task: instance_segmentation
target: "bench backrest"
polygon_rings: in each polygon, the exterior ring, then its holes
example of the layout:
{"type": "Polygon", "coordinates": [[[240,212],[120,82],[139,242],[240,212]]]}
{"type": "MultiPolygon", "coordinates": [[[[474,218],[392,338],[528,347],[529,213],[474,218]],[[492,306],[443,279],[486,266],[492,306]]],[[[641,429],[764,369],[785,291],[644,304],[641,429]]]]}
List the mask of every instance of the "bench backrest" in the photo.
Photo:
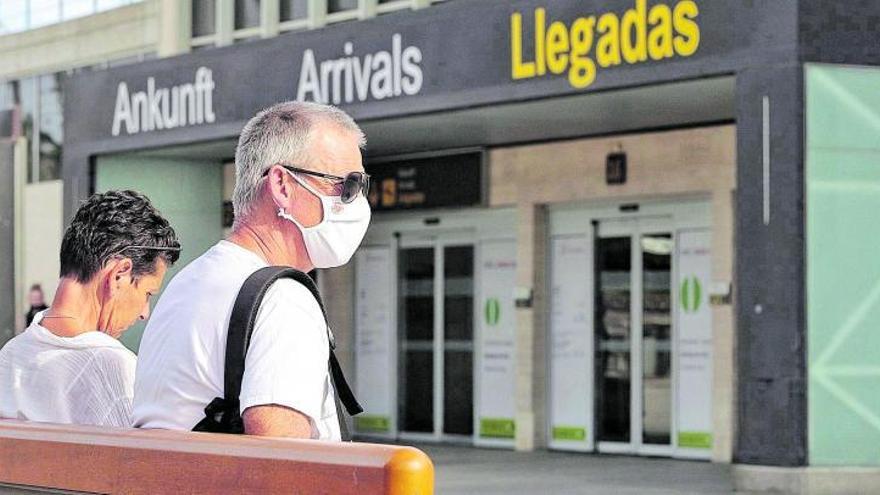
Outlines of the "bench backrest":
{"type": "Polygon", "coordinates": [[[343,443],[155,430],[113,429],[0,420],[0,484],[100,493],[157,493],[190,492],[381,494],[429,495],[433,493],[434,474],[431,460],[416,448],[362,443],[343,443]]]}

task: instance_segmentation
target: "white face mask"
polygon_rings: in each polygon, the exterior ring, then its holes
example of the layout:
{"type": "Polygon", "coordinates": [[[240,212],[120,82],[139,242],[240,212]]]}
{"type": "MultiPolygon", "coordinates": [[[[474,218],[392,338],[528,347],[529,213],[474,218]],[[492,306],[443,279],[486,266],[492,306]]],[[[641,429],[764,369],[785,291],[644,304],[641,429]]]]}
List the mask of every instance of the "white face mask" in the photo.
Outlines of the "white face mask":
{"type": "Polygon", "coordinates": [[[288,171],[295,180],[320,199],[324,216],[320,223],[312,227],[305,227],[279,206],[278,216],[294,223],[300,229],[307,252],[315,268],[331,268],[346,264],[359,246],[369,225],[371,210],[367,200],[360,192],[351,203],[344,204],[339,196],[326,196],[318,192],[295,174],[288,171]]]}

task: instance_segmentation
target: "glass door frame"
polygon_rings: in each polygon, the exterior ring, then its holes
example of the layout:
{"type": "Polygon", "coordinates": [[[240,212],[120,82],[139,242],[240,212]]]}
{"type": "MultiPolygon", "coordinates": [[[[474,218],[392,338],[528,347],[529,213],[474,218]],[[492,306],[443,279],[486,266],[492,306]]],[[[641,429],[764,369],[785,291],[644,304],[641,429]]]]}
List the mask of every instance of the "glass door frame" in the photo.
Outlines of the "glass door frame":
{"type": "MultiPolygon", "coordinates": [[[[398,259],[400,250],[412,248],[432,248],[434,253],[433,308],[434,315],[433,350],[433,433],[412,432],[404,431],[398,423],[398,438],[407,441],[421,441],[461,443],[472,444],[478,433],[475,428],[471,435],[458,435],[444,433],[444,405],[445,327],[444,307],[445,303],[445,268],[444,251],[445,247],[470,246],[474,251],[474,298],[478,289],[478,241],[472,231],[433,231],[429,233],[408,233],[399,235],[395,247],[394,259],[398,259]]],[[[471,351],[473,356],[472,379],[474,395],[472,407],[475,416],[478,409],[476,402],[477,366],[477,351],[476,347],[477,333],[476,317],[472,316],[474,320],[471,351]]],[[[400,336],[398,331],[396,356],[399,356],[400,336]]],[[[399,285],[399,274],[395,279],[395,283],[399,285]]],[[[395,376],[399,388],[399,376],[395,376]]]]}
{"type": "MultiPolygon", "coordinates": [[[[677,435],[677,408],[674,401],[677,396],[678,357],[677,352],[677,293],[670,284],[670,357],[671,361],[670,378],[670,441],[668,445],[643,444],[644,423],[643,418],[644,362],[644,324],[643,255],[640,241],[644,235],[657,234],[670,234],[674,247],[677,240],[677,227],[672,216],[641,216],[639,217],[611,218],[597,220],[593,227],[595,239],[629,237],[631,249],[630,296],[630,442],[601,441],[596,437],[596,450],[601,453],[632,454],[669,457],[674,454],[677,435]]],[[[672,250],[670,281],[677,280],[677,261],[672,250]]],[[[601,392],[597,383],[593,400],[594,408],[598,409],[598,397],[601,392]]],[[[594,335],[597,340],[594,353],[599,354],[598,337],[594,335]]],[[[595,414],[598,435],[599,410],[595,414]]],[[[599,277],[594,267],[592,277],[599,277]]],[[[598,374],[593,380],[599,381],[598,374]]]]}

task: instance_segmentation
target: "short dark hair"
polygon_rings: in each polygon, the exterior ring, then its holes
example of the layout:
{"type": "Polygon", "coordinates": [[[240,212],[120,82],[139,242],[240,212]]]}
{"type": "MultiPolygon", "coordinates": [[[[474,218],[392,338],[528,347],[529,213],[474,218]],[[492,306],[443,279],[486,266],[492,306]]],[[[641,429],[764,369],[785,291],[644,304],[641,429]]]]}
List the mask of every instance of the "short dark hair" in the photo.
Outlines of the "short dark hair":
{"type": "Polygon", "coordinates": [[[132,278],[155,272],[157,261],[161,259],[170,266],[178,260],[180,247],[175,231],[145,195],[129,190],[96,193],[80,206],[64,234],[60,253],[61,277],[74,277],[79,283],[86,283],[111,259],[125,256],[133,261],[132,278]],[[131,246],[148,246],[154,249],[146,249],[131,246]]]}

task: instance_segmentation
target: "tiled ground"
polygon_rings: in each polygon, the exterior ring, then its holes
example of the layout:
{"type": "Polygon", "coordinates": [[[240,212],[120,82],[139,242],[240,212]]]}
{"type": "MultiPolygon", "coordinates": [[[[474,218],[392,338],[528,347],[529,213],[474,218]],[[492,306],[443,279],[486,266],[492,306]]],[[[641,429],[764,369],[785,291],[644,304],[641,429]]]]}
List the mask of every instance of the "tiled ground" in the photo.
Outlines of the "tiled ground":
{"type": "Polygon", "coordinates": [[[720,494],[733,492],[729,466],[708,463],[663,459],[581,454],[542,451],[529,453],[440,445],[417,445],[433,459],[436,471],[436,494],[451,495],[588,494],[658,495],[663,494],[720,494]]]}

